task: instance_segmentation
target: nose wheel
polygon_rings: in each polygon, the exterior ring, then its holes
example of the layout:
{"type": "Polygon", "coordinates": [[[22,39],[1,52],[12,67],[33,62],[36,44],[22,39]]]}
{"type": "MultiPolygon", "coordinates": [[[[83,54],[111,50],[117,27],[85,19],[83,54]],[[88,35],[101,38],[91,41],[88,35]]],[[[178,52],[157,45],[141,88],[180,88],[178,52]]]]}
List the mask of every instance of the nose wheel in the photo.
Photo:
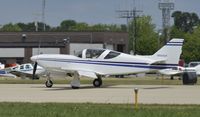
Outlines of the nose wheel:
{"type": "Polygon", "coordinates": [[[47,80],[45,83],[45,84],[47,88],[51,88],[53,86],[53,82],[51,80],[47,80]]]}
{"type": "Polygon", "coordinates": [[[102,81],[99,77],[97,80],[96,78],[93,82],[93,86],[96,87],[100,87],[102,85],[102,81]]]}
{"type": "Polygon", "coordinates": [[[50,73],[47,73],[47,82],[46,80],[45,84],[47,88],[51,88],[53,85],[53,83],[50,76],[50,73]]]}

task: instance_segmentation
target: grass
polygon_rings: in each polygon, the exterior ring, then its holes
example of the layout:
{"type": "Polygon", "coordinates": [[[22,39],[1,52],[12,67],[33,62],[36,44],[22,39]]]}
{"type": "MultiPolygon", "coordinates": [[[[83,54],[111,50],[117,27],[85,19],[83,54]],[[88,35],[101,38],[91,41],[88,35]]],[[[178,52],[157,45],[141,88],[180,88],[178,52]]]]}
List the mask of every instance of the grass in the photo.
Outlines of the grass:
{"type": "MultiPolygon", "coordinates": [[[[149,77],[133,78],[103,78],[103,84],[106,85],[182,85],[182,80],[178,80],[178,78],[177,78],[174,80],[170,80],[170,78],[165,77],[164,79],[160,78],[158,79],[154,78],[157,76],[147,76],[149,77]]],[[[19,79],[5,78],[0,78],[0,84],[41,84],[45,83],[46,79],[44,78],[39,79],[41,80],[33,80],[25,79],[25,80],[18,78],[19,79]]],[[[65,78],[67,79],[61,78],[54,78],[53,80],[54,84],[69,84],[72,79],[73,78],[65,78]]],[[[92,84],[93,80],[94,79],[88,78],[81,78],[81,84],[92,84]]],[[[198,79],[198,84],[199,86],[200,82],[198,79]]]]}
{"type": "MultiPolygon", "coordinates": [[[[0,117],[198,117],[200,114],[200,105],[143,105],[141,104],[137,110],[134,107],[134,105],[124,104],[104,104],[82,103],[26,103],[12,102],[14,103],[8,102],[0,102],[0,117]]],[[[171,80],[168,78],[161,79],[157,79],[154,77],[145,77],[143,78],[107,78],[103,79],[105,85],[115,85],[120,84],[124,85],[127,84],[132,85],[130,84],[145,85],[181,85],[182,81],[177,79],[171,80]]],[[[4,83],[13,84],[40,84],[45,82],[45,79],[35,80],[28,80],[4,78],[0,78],[0,84],[6,84],[4,83]]],[[[54,78],[54,84],[63,84],[70,83],[71,78],[67,79],[60,79],[54,78]]],[[[81,80],[81,84],[88,84],[92,83],[93,79],[83,78],[81,80]]],[[[198,80],[198,86],[200,83],[198,80]]]]}
{"type": "Polygon", "coordinates": [[[140,105],[138,109],[136,111],[133,106],[134,105],[103,104],[80,103],[77,104],[73,103],[12,103],[2,102],[4,103],[0,103],[0,116],[3,117],[198,117],[200,114],[200,105],[140,105]]]}

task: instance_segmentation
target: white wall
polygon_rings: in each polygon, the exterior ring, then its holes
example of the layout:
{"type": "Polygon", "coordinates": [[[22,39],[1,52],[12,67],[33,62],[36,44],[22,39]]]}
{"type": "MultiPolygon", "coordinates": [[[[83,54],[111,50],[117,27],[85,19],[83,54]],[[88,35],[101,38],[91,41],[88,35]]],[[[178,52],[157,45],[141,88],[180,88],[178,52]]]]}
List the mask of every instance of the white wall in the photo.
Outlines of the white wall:
{"type": "Polygon", "coordinates": [[[94,49],[103,48],[103,44],[97,44],[83,43],[70,43],[70,54],[73,55],[78,52],[84,49],[94,49]]]}
{"type": "Polygon", "coordinates": [[[0,57],[24,57],[24,48],[0,48],[0,57]]]}
{"type": "MultiPolygon", "coordinates": [[[[60,54],[60,48],[40,48],[39,53],[40,54],[60,54]]],[[[33,56],[34,55],[38,55],[38,48],[33,48],[32,51],[33,56]]]]}
{"type": "Polygon", "coordinates": [[[107,44],[105,48],[110,50],[114,50],[114,49],[113,45],[109,44],[107,44]]]}

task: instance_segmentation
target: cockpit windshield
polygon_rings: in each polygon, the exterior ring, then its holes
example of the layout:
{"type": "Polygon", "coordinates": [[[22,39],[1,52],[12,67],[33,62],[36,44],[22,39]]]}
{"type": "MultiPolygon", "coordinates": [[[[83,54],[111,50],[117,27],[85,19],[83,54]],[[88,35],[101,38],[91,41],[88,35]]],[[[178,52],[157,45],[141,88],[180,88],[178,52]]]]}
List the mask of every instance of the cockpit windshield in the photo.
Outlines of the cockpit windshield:
{"type": "Polygon", "coordinates": [[[87,49],[86,54],[86,58],[97,58],[106,50],[94,49],[87,49]]]}
{"type": "Polygon", "coordinates": [[[120,53],[119,52],[111,51],[105,56],[104,60],[105,59],[111,59],[116,57],[120,55],[120,53]]]}

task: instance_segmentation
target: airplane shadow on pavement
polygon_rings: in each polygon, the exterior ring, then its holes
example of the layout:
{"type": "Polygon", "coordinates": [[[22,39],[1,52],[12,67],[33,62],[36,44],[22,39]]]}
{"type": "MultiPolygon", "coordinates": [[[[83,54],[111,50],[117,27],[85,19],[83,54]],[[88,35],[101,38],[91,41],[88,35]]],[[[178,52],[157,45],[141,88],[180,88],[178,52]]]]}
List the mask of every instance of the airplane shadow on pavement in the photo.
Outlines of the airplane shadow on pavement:
{"type": "MultiPolygon", "coordinates": [[[[64,86],[65,85],[60,86],[56,85],[51,88],[47,88],[44,86],[33,86],[30,88],[43,88],[45,92],[46,91],[52,91],[67,90],[81,90],[85,89],[83,90],[88,89],[102,89],[106,88],[113,89],[134,89],[135,87],[135,85],[129,86],[128,87],[125,85],[104,85],[98,88],[96,88],[92,85],[82,86],[80,88],[76,89],[72,89],[70,85],[64,86]]],[[[141,86],[137,87],[140,89],[149,90],[155,90],[162,89],[173,88],[169,86],[159,86],[153,85],[155,86],[139,87],[141,86]]]]}

